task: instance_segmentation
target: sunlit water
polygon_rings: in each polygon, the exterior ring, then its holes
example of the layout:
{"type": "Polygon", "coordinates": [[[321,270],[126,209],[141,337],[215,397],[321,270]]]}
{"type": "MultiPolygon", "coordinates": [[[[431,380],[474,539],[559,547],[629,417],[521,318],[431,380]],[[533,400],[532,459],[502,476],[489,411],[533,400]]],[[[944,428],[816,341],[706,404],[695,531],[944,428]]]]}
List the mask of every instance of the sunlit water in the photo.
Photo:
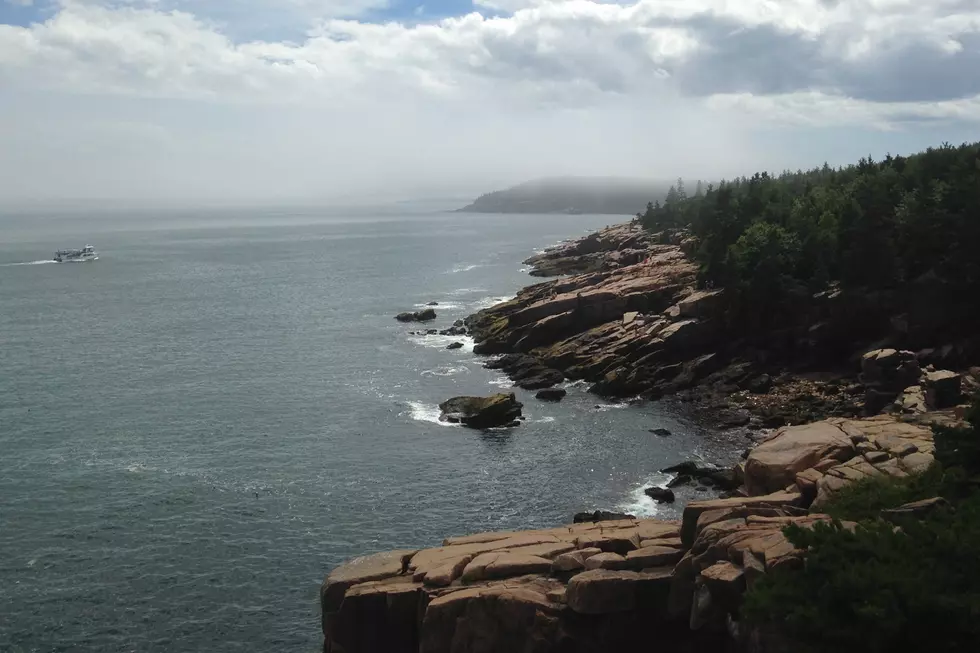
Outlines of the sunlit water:
{"type": "Polygon", "coordinates": [[[418,326],[395,323],[393,314],[438,300],[438,327],[511,295],[529,280],[519,262],[532,251],[616,220],[607,216],[509,216],[429,214],[340,217],[309,212],[102,217],[0,216],[0,651],[315,651],[320,643],[317,588],[327,570],[349,556],[395,547],[435,545],[445,536],[492,529],[532,528],[566,523],[577,510],[614,507],[652,515],[658,510],[642,493],[643,486],[666,480],[657,469],[693,455],[723,459],[733,450],[724,437],[704,433],[666,406],[626,407],[597,399],[575,384],[562,404],[545,404],[518,390],[528,420],[518,429],[482,433],[439,423],[437,403],[455,394],[495,392],[510,385],[499,373],[483,369],[468,339],[460,350],[444,349],[455,337],[409,335],[418,326]],[[89,242],[97,247],[102,260],[80,264],[41,264],[53,250],[89,242]],[[660,425],[674,432],[664,439],[647,432],[660,425]]]}

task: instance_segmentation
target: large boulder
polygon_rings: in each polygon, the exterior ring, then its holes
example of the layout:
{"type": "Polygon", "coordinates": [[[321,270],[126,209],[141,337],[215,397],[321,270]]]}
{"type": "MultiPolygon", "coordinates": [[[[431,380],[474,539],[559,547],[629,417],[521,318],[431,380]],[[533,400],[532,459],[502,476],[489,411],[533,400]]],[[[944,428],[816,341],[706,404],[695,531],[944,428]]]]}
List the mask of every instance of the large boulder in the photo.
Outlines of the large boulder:
{"type": "Polygon", "coordinates": [[[962,379],[961,375],[948,370],[938,370],[926,373],[924,377],[925,399],[926,405],[932,410],[939,410],[952,407],[958,404],[962,397],[961,387],[962,379]]]}
{"type": "Polygon", "coordinates": [[[918,381],[921,371],[918,361],[914,352],[902,350],[888,349],[879,349],[865,353],[861,359],[861,367],[862,381],[866,383],[879,383],[887,387],[899,390],[914,384],[918,381]]]}
{"type": "Polygon", "coordinates": [[[427,308],[422,310],[413,312],[406,312],[400,313],[395,316],[395,319],[401,322],[422,322],[434,320],[437,316],[435,310],[431,308],[427,308]]]}
{"type": "Polygon", "coordinates": [[[535,396],[538,400],[545,401],[557,402],[562,400],[567,395],[567,391],[562,388],[546,388],[538,391],[535,396]]]}
{"type": "Polygon", "coordinates": [[[516,396],[512,393],[508,394],[500,393],[489,397],[461,396],[452,398],[440,404],[441,413],[440,420],[452,423],[459,423],[467,427],[482,429],[513,425],[521,415],[522,404],[516,400],[516,396]]]}
{"type": "Polygon", "coordinates": [[[797,473],[815,466],[822,460],[831,458],[840,462],[854,456],[854,448],[850,439],[839,426],[827,420],[805,425],[785,427],[779,430],[771,437],[756,447],[750,452],[745,464],[745,487],[750,495],[759,495],[775,492],[795,483],[797,473]]]}

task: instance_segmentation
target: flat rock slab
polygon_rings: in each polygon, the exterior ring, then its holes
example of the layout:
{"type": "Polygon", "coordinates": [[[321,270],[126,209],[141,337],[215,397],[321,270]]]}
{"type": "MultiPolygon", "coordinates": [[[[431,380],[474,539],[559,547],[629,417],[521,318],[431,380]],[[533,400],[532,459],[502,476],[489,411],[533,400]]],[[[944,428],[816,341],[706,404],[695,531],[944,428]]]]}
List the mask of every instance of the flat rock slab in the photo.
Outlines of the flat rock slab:
{"type": "Polygon", "coordinates": [[[757,446],[750,452],[745,464],[745,487],[750,495],[766,494],[782,489],[795,482],[796,474],[814,466],[823,459],[830,458],[843,461],[855,455],[852,442],[839,426],[827,420],[806,425],[786,427],[778,430],[774,435],[757,446]]]}
{"type": "Polygon", "coordinates": [[[492,552],[481,554],[468,563],[461,574],[461,580],[465,583],[480,580],[500,579],[529,574],[550,573],[552,566],[551,560],[537,556],[503,551],[505,552],[492,552]]]}

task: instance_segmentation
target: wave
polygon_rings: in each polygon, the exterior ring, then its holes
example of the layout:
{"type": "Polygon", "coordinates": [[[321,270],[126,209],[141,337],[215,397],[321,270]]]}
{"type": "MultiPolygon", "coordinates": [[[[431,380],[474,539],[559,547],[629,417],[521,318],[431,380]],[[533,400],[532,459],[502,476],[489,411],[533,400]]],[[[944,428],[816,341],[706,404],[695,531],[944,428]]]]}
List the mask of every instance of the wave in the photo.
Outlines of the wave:
{"type": "Polygon", "coordinates": [[[567,381],[559,385],[559,387],[567,390],[575,388],[587,388],[590,384],[589,382],[583,379],[578,379],[580,380],[567,381]]]}
{"type": "Polygon", "coordinates": [[[640,517],[654,517],[659,513],[660,505],[644,493],[646,489],[657,486],[664,487],[670,477],[665,474],[657,474],[649,478],[646,482],[632,490],[624,501],[615,507],[617,510],[640,517]]]}
{"type": "Polygon", "coordinates": [[[476,310],[480,310],[493,307],[498,304],[515,299],[514,295],[505,296],[486,297],[477,301],[472,304],[472,308],[476,310]]]}
{"type": "Polygon", "coordinates": [[[457,425],[441,421],[439,419],[441,412],[438,405],[428,404],[422,402],[410,401],[405,402],[409,409],[408,414],[413,420],[428,422],[441,426],[451,427],[457,425]]]}
{"type": "Polygon", "coordinates": [[[556,421],[556,418],[552,416],[546,416],[538,419],[532,420],[533,423],[551,423],[556,421]]]}
{"type": "Polygon", "coordinates": [[[427,347],[437,349],[446,349],[448,345],[454,342],[463,342],[463,347],[456,350],[448,350],[459,352],[472,353],[475,344],[473,338],[469,336],[456,336],[434,334],[430,335],[415,335],[409,336],[409,340],[414,343],[427,347]]]}
{"type": "Polygon", "coordinates": [[[457,273],[470,271],[477,268],[484,267],[484,264],[462,264],[454,267],[446,273],[457,273]]]}
{"type": "Polygon", "coordinates": [[[58,262],[51,259],[45,259],[43,260],[39,260],[28,262],[12,263],[0,264],[0,267],[22,266],[33,265],[40,265],[45,264],[56,263],[58,262]]]}
{"type": "Polygon", "coordinates": [[[431,308],[437,311],[444,310],[451,310],[463,308],[463,305],[455,302],[440,302],[436,305],[430,305],[426,303],[418,303],[414,305],[415,308],[422,309],[431,308]]]}
{"type": "Polygon", "coordinates": [[[465,366],[446,366],[429,370],[425,370],[420,373],[421,376],[432,376],[447,377],[463,373],[463,374],[471,372],[469,368],[465,366]]]}
{"type": "Polygon", "coordinates": [[[476,293],[481,292],[487,292],[487,288],[460,288],[449,292],[448,291],[448,295],[453,296],[458,296],[476,293]]]}
{"type": "Polygon", "coordinates": [[[629,407],[630,403],[615,403],[611,404],[595,404],[595,410],[599,412],[605,412],[609,410],[619,409],[623,409],[629,407]]]}
{"type": "Polygon", "coordinates": [[[509,389],[514,387],[514,383],[505,375],[501,375],[496,378],[488,381],[489,384],[505,389],[509,389]]]}

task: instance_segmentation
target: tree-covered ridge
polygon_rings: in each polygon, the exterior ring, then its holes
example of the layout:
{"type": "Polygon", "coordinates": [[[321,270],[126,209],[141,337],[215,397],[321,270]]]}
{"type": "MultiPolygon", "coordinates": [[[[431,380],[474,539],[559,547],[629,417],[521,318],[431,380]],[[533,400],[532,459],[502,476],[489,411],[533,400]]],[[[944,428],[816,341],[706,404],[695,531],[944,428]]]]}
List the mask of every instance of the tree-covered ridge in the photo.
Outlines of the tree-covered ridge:
{"type": "Polygon", "coordinates": [[[630,215],[638,211],[651,199],[663,199],[670,183],[653,180],[609,178],[561,177],[530,181],[507,189],[484,194],[459,211],[464,212],[512,213],[582,213],[630,215]]]}
{"type": "Polygon", "coordinates": [[[744,318],[748,311],[764,321],[780,320],[835,281],[842,290],[901,291],[914,285],[939,287],[941,292],[975,310],[980,296],[980,142],[956,147],[946,144],[909,157],[891,156],[876,162],[869,157],[845,168],[824,167],[774,176],[764,173],[698,188],[689,196],[681,181],[669,191],[663,204],[653,203],[638,217],[650,231],[686,226],[697,238],[696,260],[700,263],[702,283],[729,288],[733,312],[744,318]]]}

